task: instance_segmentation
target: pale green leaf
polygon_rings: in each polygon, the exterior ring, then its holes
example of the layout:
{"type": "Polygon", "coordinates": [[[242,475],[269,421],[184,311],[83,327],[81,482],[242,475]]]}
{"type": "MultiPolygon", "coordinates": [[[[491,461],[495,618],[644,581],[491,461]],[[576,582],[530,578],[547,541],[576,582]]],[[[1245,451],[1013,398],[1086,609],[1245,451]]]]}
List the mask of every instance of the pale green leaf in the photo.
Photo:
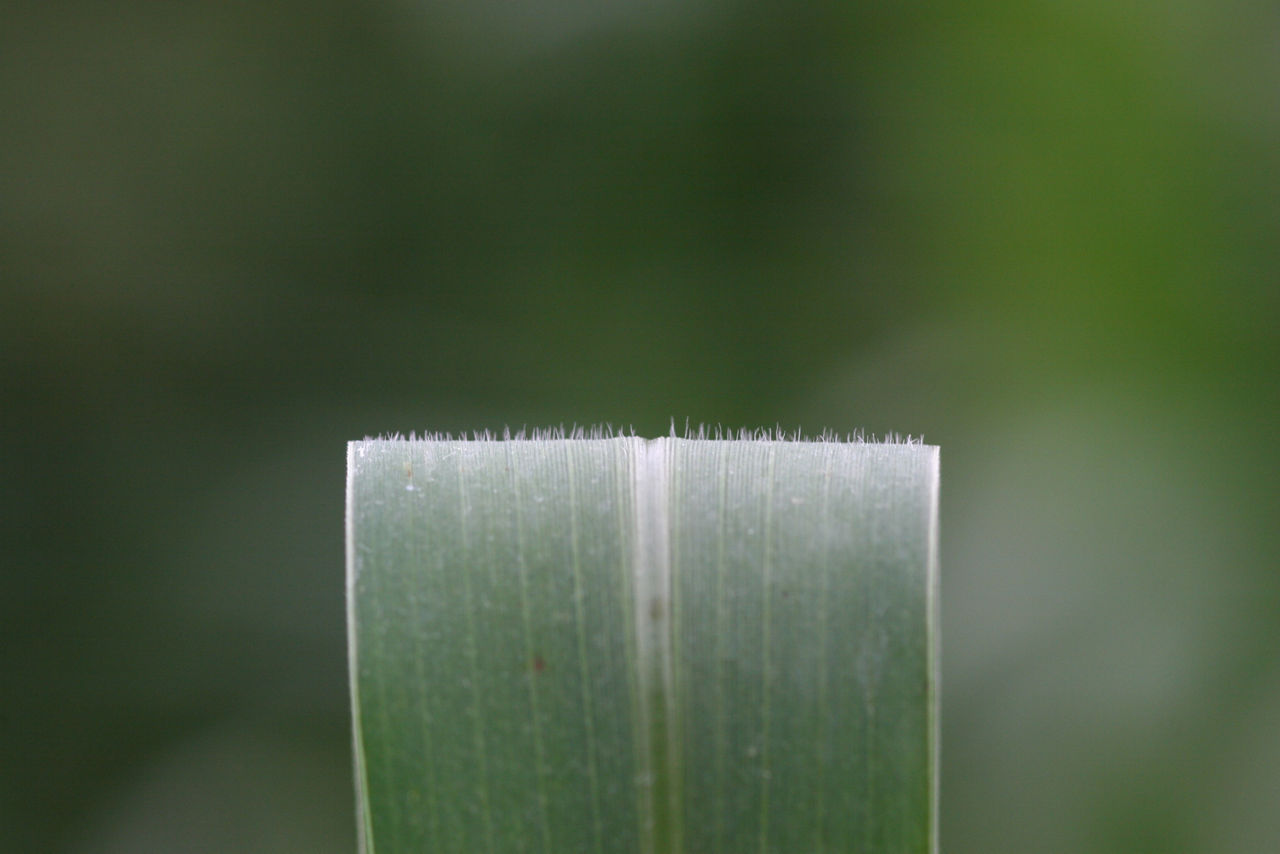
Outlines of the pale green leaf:
{"type": "Polygon", "coordinates": [[[937,448],[919,444],[615,437],[492,441],[374,440],[350,444],[348,492],[348,589],[356,759],[363,848],[369,854],[417,852],[711,854],[931,851],[935,845],[937,448]]]}

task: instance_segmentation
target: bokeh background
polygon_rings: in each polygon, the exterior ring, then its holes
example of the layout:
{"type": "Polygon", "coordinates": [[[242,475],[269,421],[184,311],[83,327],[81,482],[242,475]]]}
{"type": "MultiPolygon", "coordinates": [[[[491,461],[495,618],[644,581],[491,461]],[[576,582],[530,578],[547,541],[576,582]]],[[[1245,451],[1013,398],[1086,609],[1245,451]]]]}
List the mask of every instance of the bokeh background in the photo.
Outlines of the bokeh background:
{"type": "Polygon", "coordinates": [[[633,0],[301,0],[104,3],[4,3],[0,42],[0,852],[354,852],[341,576],[344,441],[382,432],[608,422],[654,435],[676,422],[911,433],[943,447],[943,849],[951,853],[1280,851],[1280,7],[1265,0],[877,3],[633,0]]]}

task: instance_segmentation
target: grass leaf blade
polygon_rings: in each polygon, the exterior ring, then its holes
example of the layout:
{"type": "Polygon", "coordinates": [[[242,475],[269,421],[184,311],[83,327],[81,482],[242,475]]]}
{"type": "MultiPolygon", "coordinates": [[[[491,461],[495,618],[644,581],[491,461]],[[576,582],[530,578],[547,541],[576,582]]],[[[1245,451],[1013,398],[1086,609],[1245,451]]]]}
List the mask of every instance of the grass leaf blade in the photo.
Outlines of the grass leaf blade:
{"type": "Polygon", "coordinates": [[[898,444],[618,437],[497,441],[378,440],[352,443],[349,450],[348,581],[356,760],[364,851],[399,852],[926,852],[935,846],[937,448],[898,444]]]}

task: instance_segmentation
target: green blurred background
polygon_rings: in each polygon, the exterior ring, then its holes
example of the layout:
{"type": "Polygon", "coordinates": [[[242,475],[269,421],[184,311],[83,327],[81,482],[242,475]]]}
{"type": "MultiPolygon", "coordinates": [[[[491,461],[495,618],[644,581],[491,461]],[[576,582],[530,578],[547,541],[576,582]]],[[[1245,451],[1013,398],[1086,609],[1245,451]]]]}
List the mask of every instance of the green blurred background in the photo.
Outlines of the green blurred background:
{"type": "Polygon", "coordinates": [[[353,852],[340,533],[346,440],[380,432],[608,422],[654,435],[677,421],[920,434],[943,448],[943,849],[951,853],[1280,851],[1280,111],[1280,5],[1236,0],[785,4],[744,0],[134,2],[6,2],[0,27],[0,709],[0,852],[353,852]]]}

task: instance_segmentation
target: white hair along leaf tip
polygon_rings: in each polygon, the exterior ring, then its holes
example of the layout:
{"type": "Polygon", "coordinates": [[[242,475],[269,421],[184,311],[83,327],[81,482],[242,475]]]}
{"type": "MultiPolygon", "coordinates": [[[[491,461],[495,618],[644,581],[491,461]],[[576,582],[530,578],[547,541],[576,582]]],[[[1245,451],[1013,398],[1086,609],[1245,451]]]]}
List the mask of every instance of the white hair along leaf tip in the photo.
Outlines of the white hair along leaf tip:
{"type": "MultiPolygon", "coordinates": [[[[686,420],[683,431],[678,431],[673,418],[667,438],[688,441],[728,441],[751,442],[919,445],[924,445],[924,437],[890,431],[878,437],[861,429],[847,432],[839,432],[828,428],[810,436],[798,427],[789,430],[777,424],[772,427],[727,427],[722,424],[699,423],[695,427],[686,420]]],[[[586,426],[575,423],[568,427],[563,424],[537,428],[521,425],[517,430],[505,425],[500,431],[485,429],[452,433],[447,431],[393,432],[364,437],[364,442],[513,442],[596,441],[639,437],[633,426],[622,427],[607,423],[586,426]]]]}

